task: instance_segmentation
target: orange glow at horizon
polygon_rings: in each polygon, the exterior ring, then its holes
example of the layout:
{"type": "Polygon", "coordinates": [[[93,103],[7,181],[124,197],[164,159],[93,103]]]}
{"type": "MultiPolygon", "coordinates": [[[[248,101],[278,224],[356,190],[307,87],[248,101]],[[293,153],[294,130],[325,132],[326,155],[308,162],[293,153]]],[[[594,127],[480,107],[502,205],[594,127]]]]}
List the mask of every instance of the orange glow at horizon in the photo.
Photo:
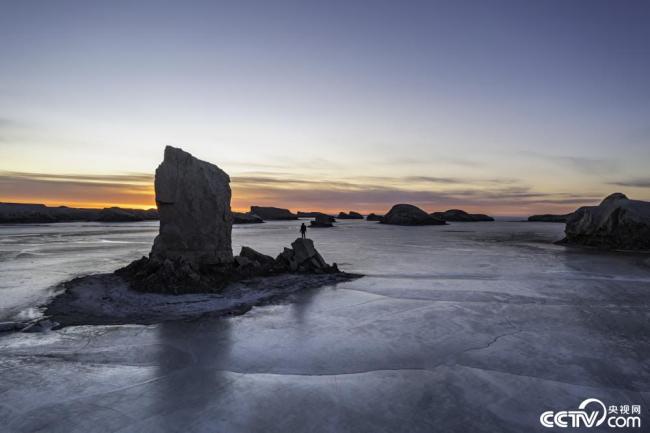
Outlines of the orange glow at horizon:
{"type": "MultiPolygon", "coordinates": [[[[250,174],[231,177],[232,200],[230,205],[234,211],[245,212],[253,205],[287,208],[294,212],[301,211],[317,211],[333,214],[351,210],[366,214],[372,212],[382,214],[398,203],[411,203],[429,212],[451,209],[462,209],[471,213],[482,213],[498,216],[524,216],[543,213],[568,213],[585,204],[596,204],[603,195],[588,195],[570,196],[548,192],[539,192],[501,182],[473,179],[461,181],[430,177],[367,177],[361,176],[339,179],[326,179],[300,176],[256,175],[250,174]]],[[[87,175],[8,172],[0,173],[0,202],[37,203],[49,206],[63,206],[85,208],[119,207],[144,209],[155,208],[155,201],[152,175],[137,173],[110,175],[87,175]]]]}
{"type": "MultiPolygon", "coordinates": [[[[316,211],[335,215],[341,212],[355,211],[365,214],[373,213],[382,214],[388,211],[393,204],[387,204],[384,208],[377,206],[372,207],[356,206],[349,204],[343,204],[337,207],[317,206],[308,202],[292,202],[279,198],[275,199],[267,197],[263,194],[256,195],[249,192],[240,196],[233,195],[231,206],[232,211],[239,212],[248,212],[252,205],[281,207],[286,208],[294,212],[303,211],[307,212],[316,211]]],[[[149,195],[139,194],[135,196],[127,194],[120,196],[114,196],[109,200],[105,201],[89,200],[82,201],[74,200],[48,199],[41,197],[9,196],[0,196],[0,202],[9,203],[37,203],[52,207],[64,206],[78,208],[90,208],[99,209],[113,207],[141,209],[156,208],[153,192],[149,195]]],[[[470,203],[460,206],[451,206],[442,204],[441,206],[421,205],[414,203],[428,212],[443,211],[452,208],[460,208],[470,213],[485,213],[498,216],[525,216],[535,214],[551,213],[560,214],[572,212],[581,205],[573,205],[567,204],[559,205],[522,203],[515,206],[493,205],[488,208],[474,205],[470,203]]]]}

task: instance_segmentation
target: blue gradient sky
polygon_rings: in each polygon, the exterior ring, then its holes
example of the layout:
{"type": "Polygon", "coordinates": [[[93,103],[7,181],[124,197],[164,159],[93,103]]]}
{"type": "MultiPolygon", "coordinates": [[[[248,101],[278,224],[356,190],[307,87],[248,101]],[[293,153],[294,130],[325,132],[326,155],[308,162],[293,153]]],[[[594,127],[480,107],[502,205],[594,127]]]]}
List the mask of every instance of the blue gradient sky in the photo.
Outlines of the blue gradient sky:
{"type": "Polygon", "coordinates": [[[383,211],[396,202],[412,202],[432,211],[457,207],[505,215],[567,211],[618,190],[638,199],[650,198],[650,1],[421,1],[237,2],[162,1],[112,2],[28,1],[2,2],[0,33],[0,200],[81,205],[149,205],[153,202],[148,178],[162,157],[163,145],[177,145],[224,168],[233,178],[235,209],[254,204],[274,204],[305,209],[383,211]]]}

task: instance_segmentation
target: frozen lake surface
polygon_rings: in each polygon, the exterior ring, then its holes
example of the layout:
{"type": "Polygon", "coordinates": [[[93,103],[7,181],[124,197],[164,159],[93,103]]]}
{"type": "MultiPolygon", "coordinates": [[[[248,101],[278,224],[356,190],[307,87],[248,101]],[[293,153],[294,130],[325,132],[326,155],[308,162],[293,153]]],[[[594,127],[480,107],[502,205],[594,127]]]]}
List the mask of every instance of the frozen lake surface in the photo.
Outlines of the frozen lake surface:
{"type": "MultiPolygon", "coordinates": [[[[551,244],[562,237],[563,224],[499,222],[422,227],[397,227],[359,221],[343,221],[334,229],[310,230],[308,234],[328,262],[337,262],[344,271],[365,273],[362,279],[289,295],[285,301],[256,308],[242,316],[171,322],[156,325],[78,326],[41,334],[0,333],[0,430],[4,432],[283,432],[513,432],[550,431],[538,423],[543,411],[573,410],[586,398],[598,398],[608,405],[642,405],[643,432],[650,423],[650,256],[591,252],[551,244]]],[[[112,271],[149,251],[158,223],[68,224],[0,226],[0,321],[33,316],[51,294],[52,285],[79,275],[112,271]]],[[[274,256],[297,236],[297,222],[277,222],[233,228],[234,252],[243,244],[274,256]]],[[[606,426],[586,431],[612,431],[606,426]]]]}

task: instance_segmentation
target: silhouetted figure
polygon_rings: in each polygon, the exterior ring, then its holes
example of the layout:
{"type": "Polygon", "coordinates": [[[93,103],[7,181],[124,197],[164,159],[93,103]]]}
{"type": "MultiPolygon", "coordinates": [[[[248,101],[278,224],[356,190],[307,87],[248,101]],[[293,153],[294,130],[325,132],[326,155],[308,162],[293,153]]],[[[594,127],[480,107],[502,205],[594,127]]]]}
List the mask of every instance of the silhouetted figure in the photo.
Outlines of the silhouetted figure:
{"type": "Polygon", "coordinates": [[[306,238],[306,234],[307,228],[305,224],[303,223],[302,222],[300,229],[301,236],[304,240],[306,238]]]}

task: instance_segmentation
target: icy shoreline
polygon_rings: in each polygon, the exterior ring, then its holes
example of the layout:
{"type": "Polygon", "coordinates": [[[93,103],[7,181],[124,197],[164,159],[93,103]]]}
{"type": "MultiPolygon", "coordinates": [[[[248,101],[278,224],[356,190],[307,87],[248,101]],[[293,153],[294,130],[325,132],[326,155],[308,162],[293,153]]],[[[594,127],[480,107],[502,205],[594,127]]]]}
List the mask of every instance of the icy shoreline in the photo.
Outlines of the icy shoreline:
{"type": "Polygon", "coordinates": [[[342,273],[314,275],[310,274],[284,274],[275,276],[254,278],[231,284],[219,293],[197,293],[177,295],[138,292],[129,288],[128,283],[121,277],[111,273],[85,276],[63,283],[59,287],[64,290],[56,296],[45,306],[44,317],[55,324],[55,328],[78,325],[96,325],[151,324],[169,321],[193,319],[206,316],[240,315],[255,306],[269,303],[301,290],[336,284],[361,277],[361,275],[342,273]]]}

